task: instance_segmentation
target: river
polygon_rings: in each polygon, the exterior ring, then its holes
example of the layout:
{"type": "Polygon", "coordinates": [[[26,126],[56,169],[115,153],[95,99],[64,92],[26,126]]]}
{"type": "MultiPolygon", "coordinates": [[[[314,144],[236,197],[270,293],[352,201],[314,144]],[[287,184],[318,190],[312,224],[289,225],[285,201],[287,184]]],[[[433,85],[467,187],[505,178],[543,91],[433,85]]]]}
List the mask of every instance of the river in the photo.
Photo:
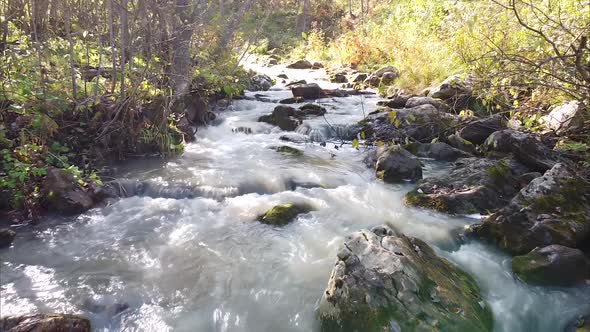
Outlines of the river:
{"type": "MultiPolygon", "coordinates": [[[[453,217],[403,206],[403,194],[412,188],[411,184],[392,185],[381,183],[363,163],[364,151],[330,137],[325,147],[309,140],[295,143],[280,140],[286,133],[271,125],[257,122],[259,116],[271,113],[277,103],[237,99],[226,111],[219,113],[215,125],[199,129],[195,143],[188,144],[183,156],[165,161],[137,161],[128,163],[118,171],[122,177],[153,182],[163,186],[197,186],[202,196],[179,199],[132,197],[116,200],[74,218],[51,217],[36,226],[22,228],[12,248],[0,250],[1,270],[1,316],[40,312],[79,313],[90,318],[95,331],[313,331],[319,328],[313,312],[326,286],[340,244],[348,233],[388,222],[406,234],[421,238],[436,248],[439,253],[474,276],[494,313],[496,331],[560,331],[566,323],[590,306],[590,287],[554,288],[528,286],[516,280],[511,273],[509,257],[484,244],[475,242],[460,244],[456,236],[463,227],[478,220],[474,217],[453,217]],[[315,209],[284,227],[274,227],[257,222],[256,217],[278,203],[307,203],[315,209]],[[287,144],[303,151],[303,156],[285,155],[270,148],[287,144]],[[252,134],[232,132],[237,127],[251,127],[252,134]],[[125,304],[126,310],[119,312],[110,304],[125,304]]],[[[305,120],[308,127],[326,137],[331,128],[353,124],[376,107],[377,97],[354,96],[343,98],[329,98],[318,101],[328,110],[327,116],[305,120]]],[[[284,72],[291,78],[318,82],[325,87],[335,87],[322,79],[324,71],[288,70],[281,66],[257,68],[272,75],[284,72]]],[[[425,160],[425,177],[448,171],[449,164],[425,160]]],[[[260,93],[275,101],[292,95],[279,83],[270,91],[260,93]]]]}

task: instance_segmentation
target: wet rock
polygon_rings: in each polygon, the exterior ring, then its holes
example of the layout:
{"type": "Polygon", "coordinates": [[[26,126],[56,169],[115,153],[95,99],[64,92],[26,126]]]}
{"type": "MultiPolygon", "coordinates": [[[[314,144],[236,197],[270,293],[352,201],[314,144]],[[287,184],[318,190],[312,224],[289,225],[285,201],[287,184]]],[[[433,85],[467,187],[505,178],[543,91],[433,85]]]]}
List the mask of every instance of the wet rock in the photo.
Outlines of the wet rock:
{"type": "Polygon", "coordinates": [[[90,320],[76,315],[54,314],[36,314],[34,315],[28,315],[12,317],[5,317],[0,320],[0,331],[13,332],[91,332],[90,320]]]}
{"type": "Polygon", "coordinates": [[[48,210],[68,214],[74,214],[83,212],[93,207],[94,203],[94,193],[91,189],[87,189],[81,186],[78,182],[79,179],[75,178],[72,174],[63,169],[54,168],[50,168],[43,183],[42,190],[43,204],[48,210]]]}
{"type": "Polygon", "coordinates": [[[381,78],[381,82],[379,82],[383,85],[389,85],[393,84],[398,77],[398,74],[393,72],[387,72],[383,74],[381,78]]]}
{"type": "Polygon", "coordinates": [[[470,142],[466,140],[455,134],[454,134],[447,136],[447,143],[453,147],[466,152],[472,154],[476,153],[476,147],[470,142]]]}
{"type": "Polygon", "coordinates": [[[405,107],[408,100],[412,97],[408,95],[400,95],[398,96],[392,97],[391,99],[380,101],[376,104],[379,106],[384,106],[395,109],[401,109],[405,107]]]}
{"type": "Polygon", "coordinates": [[[88,311],[97,314],[103,314],[108,317],[111,318],[123,312],[128,309],[129,309],[129,305],[126,303],[111,303],[105,304],[95,300],[91,298],[87,299],[82,304],[83,308],[88,311]]]}
{"type": "Polygon", "coordinates": [[[301,124],[301,120],[296,117],[297,110],[291,107],[287,106],[279,105],[274,109],[272,114],[268,115],[261,116],[258,121],[261,122],[265,122],[277,126],[283,130],[288,131],[293,131],[301,124]]]}
{"type": "Polygon", "coordinates": [[[270,58],[267,63],[268,67],[269,66],[277,65],[278,64],[278,60],[275,58],[270,58]]]}
{"type": "Polygon", "coordinates": [[[536,248],[526,255],[514,257],[512,261],[512,270],[520,279],[528,283],[534,284],[554,286],[573,286],[581,283],[590,278],[590,262],[581,250],[558,245],[552,245],[542,248],[536,248]]]}
{"type": "Polygon", "coordinates": [[[298,113],[302,114],[305,116],[321,116],[327,113],[327,110],[323,107],[317,104],[306,104],[302,106],[301,106],[298,113]]]}
{"type": "Polygon", "coordinates": [[[502,207],[519,191],[517,178],[528,171],[526,167],[513,160],[495,160],[472,158],[465,158],[456,162],[451,170],[444,175],[419,181],[417,187],[405,196],[405,203],[411,206],[423,207],[447,213],[458,214],[470,214],[477,213],[486,214],[502,207]]]}
{"type": "Polygon", "coordinates": [[[405,180],[409,180],[414,181],[422,178],[422,166],[420,162],[416,157],[406,150],[399,146],[394,146],[377,153],[378,155],[375,167],[377,177],[388,183],[392,183],[401,182],[405,180]]]}
{"type": "Polygon", "coordinates": [[[243,133],[248,135],[253,133],[252,129],[249,127],[238,127],[236,128],[232,128],[232,132],[235,133],[243,133]]]}
{"type": "Polygon", "coordinates": [[[319,69],[324,68],[324,65],[322,63],[318,62],[314,62],[312,65],[312,69],[319,69]]]}
{"type": "Polygon", "coordinates": [[[459,125],[461,118],[455,115],[438,111],[433,105],[423,105],[409,109],[398,109],[394,110],[386,108],[371,114],[359,123],[365,133],[367,138],[374,141],[386,141],[405,142],[407,138],[420,142],[426,143],[431,142],[433,138],[440,137],[445,137],[459,125]]]}
{"type": "Polygon", "coordinates": [[[549,129],[555,131],[555,134],[562,135],[583,125],[583,119],[582,114],[583,110],[582,105],[579,101],[573,101],[554,108],[548,115],[541,117],[540,122],[544,124],[549,129]]]}
{"type": "Polygon", "coordinates": [[[303,85],[307,84],[307,81],[305,80],[296,80],[298,81],[293,81],[288,83],[288,84],[285,85],[285,87],[290,87],[298,85],[303,85]]]}
{"type": "Polygon", "coordinates": [[[460,75],[454,75],[448,78],[444,81],[437,87],[429,91],[429,96],[433,98],[438,98],[444,100],[459,96],[467,95],[471,95],[472,91],[472,84],[471,79],[469,76],[458,74],[460,75]]]}
{"type": "Polygon", "coordinates": [[[375,75],[370,75],[369,77],[365,79],[364,83],[371,87],[377,87],[379,86],[381,82],[381,78],[375,75]]]}
{"type": "Polygon", "coordinates": [[[294,69],[310,69],[313,67],[312,63],[306,60],[299,60],[295,62],[288,65],[287,64],[287,68],[294,69]]]}
{"type": "Polygon", "coordinates": [[[395,75],[396,77],[399,76],[399,71],[397,68],[390,66],[386,66],[379,69],[372,73],[372,75],[380,78],[384,76],[384,74],[389,73],[391,73],[395,75]]]}
{"type": "Polygon", "coordinates": [[[509,129],[498,131],[490,135],[483,145],[482,149],[486,154],[494,156],[511,154],[519,161],[533,170],[543,172],[553,167],[559,160],[558,154],[538,140],[534,135],[509,129]]]}
{"type": "Polygon", "coordinates": [[[288,79],[288,76],[286,74],[282,73],[276,76],[279,78],[286,79],[288,79]]]}
{"type": "Polygon", "coordinates": [[[459,131],[459,136],[464,139],[476,145],[483,144],[488,137],[493,133],[497,131],[502,130],[506,128],[506,122],[503,117],[496,115],[494,116],[470,122],[459,131]]]}
{"type": "Polygon", "coordinates": [[[405,146],[405,149],[417,156],[423,158],[430,158],[435,160],[446,161],[454,161],[460,158],[474,157],[468,153],[453,147],[448,144],[441,142],[436,143],[412,143],[405,146]]]}
{"type": "Polygon", "coordinates": [[[430,105],[434,106],[437,110],[444,112],[450,111],[449,110],[449,106],[442,101],[443,100],[436,99],[429,97],[412,97],[407,100],[407,101],[405,105],[405,108],[412,108],[417,106],[426,105],[430,105]]]}
{"type": "Polygon", "coordinates": [[[330,82],[335,83],[347,83],[348,81],[346,75],[340,73],[336,73],[338,74],[334,74],[330,79],[330,82]]]}
{"type": "Polygon", "coordinates": [[[279,103],[282,104],[290,104],[301,103],[305,101],[306,100],[302,97],[291,97],[293,98],[288,98],[280,100],[279,103]]]}
{"type": "Polygon", "coordinates": [[[364,81],[368,78],[368,74],[364,73],[358,73],[352,77],[351,82],[356,83],[360,83],[364,81]]]}
{"type": "Polygon", "coordinates": [[[5,229],[0,229],[0,248],[2,248],[9,247],[12,243],[15,237],[16,237],[16,233],[12,230],[4,228],[5,229]]]}
{"type": "Polygon", "coordinates": [[[295,98],[296,97],[300,97],[306,99],[319,99],[322,95],[322,90],[317,83],[311,83],[309,84],[302,84],[291,86],[291,90],[295,98]]]}
{"type": "Polygon", "coordinates": [[[272,149],[278,152],[286,154],[295,156],[299,156],[303,155],[303,151],[300,150],[289,146],[283,145],[284,146],[273,147],[272,149]]]}
{"type": "Polygon", "coordinates": [[[102,195],[109,198],[122,198],[135,196],[157,198],[180,199],[191,199],[195,197],[202,196],[203,193],[197,188],[193,186],[181,184],[162,184],[150,181],[143,181],[123,179],[119,179],[105,184],[102,190],[102,195]]]}
{"type": "Polygon", "coordinates": [[[262,74],[257,74],[251,78],[251,81],[248,90],[253,91],[268,91],[273,85],[273,81],[269,76],[262,74]]]}
{"type": "Polygon", "coordinates": [[[476,282],[466,273],[444,259],[437,256],[433,249],[421,240],[396,233],[385,225],[371,230],[363,230],[347,236],[337,255],[337,260],[318,308],[318,315],[323,331],[493,331],[492,312],[483,300],[476,282]]]}
{"type": "Polygon", "coordinates": [[[349,90],[335,89],[323,89],[322,92],[323,97],[347,97],[350,95],[349,90]]]}
{"type": "Polygon", "coordinates": [[[582,248],[587,247],[590,236],[590,185],[582,179],[578,177],[563,164],[556,164],[553,168],[540,177],[533,180],[516,195],[507,206],[485,219],[483,223],[473,226],[468,230],[468,234],[494,242],[502,249],[516,255],[525,254],[537,247],[543,247],[554,244],[558,244],[573,248],[582,248]]]}
{"type": "Polygon", "coordinates": [[[300,214],[309,213],[312,209],[308,206],[300,204],[287,204],[283,205],[278,205],[269,210],[257,219],[263,223],[278,226],[283,226],[288,224],[300,214]]]}

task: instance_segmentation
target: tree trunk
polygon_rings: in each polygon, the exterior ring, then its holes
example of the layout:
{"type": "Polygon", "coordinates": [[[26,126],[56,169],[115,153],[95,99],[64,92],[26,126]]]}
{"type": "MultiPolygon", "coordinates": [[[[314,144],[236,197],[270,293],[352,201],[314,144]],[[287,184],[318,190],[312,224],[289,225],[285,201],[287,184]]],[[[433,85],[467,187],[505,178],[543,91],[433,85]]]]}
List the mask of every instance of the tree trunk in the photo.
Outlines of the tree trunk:
{"type": "Polygon", "coordinates": [[[109,42],[112,54],[111,60],[112,62],[112,69],[111,94],[114,94],[117,82],[117,76],[116,78],[117,68],[116,63],[117,63],[116,59],[117,59],[115,46],[114,23],[114,7],[113,0],[109,0],[108,5],[109,3],[109,42]]]}
{"type": "Polygon", "coordinates": [[[174,93],[175,99],[188,93],[190,88],[190,80],[191,64],[190,49],[193,33],[193,28],[191,24],[192,14],[193,14],[189,4],[189,0],[176,0],[175,13],[176,13],[175,22],[175,29],[173,35],[173,53],[171,78],[171,87],[174,93]]]}
{"type": "Polygon", "coordinates": [[[127,8],[128,0],[121,0],[121,39],[120,44],[121,60],[120,58],[121,64],[121,98],[124,99],[125,97],[125,66],[127,62],[127,50],[129,37],[128,22],[128,17],[127,8]]]}
{"type": "Polygon", "coordinates": [[[69,60],[71,75],[72,93],[74,101],[77,97],[77,93],[76,74],[74,62],[74,42],[71,35],[71,5],[68,0],[65,3],[66,10],[65,11],[65,31],[66,35],[69,45],[69,60]]]}

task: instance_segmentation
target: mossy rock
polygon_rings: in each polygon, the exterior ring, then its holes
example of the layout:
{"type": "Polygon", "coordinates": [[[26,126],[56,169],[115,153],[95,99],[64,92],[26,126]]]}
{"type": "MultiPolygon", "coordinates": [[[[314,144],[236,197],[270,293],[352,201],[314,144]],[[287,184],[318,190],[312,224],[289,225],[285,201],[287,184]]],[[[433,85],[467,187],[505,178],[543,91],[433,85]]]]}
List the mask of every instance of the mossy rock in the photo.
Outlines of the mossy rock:
{"type": "Polygon", "coordinates": [[[443,258],[437,256],[434,250],[423,241],[400,234],[386,226],[380,226],[370,230],[363,230],[347,236],[344,244],[337,253],[337,260],[319,305],[317,313],[323,331],[483,331],[493,331],[493,314],[482,298],[478,285],[471,276],[443,258]]]}
{"type": "Polygon", "coordinates": [[[573,286],[577,284],[582,284],[585,280],[590,279],[590,262],[581,250],[558,245],[553,245],[541,248],[536,248],[527,254],[514,257],[512,261],[512,270],[518,278],[525,282],[533,284],[552,286],[573,286]]]}
{"type": "Polygon", "coordinates": [[[278,205],[269,210],[257,219],[263,223],[278,226],[283,226],[289,223],[294,219],[300,214],[308,213],[312,210],[309,206],[300,204],[287,204],[283,205],[278,205]]]}
{"type": "Polygon", "coordinates": [[[289,146],[284,145],[284,146],[273,147],[272,149],[278,152],[290,155],[297,156],[301,156],[303,155],[303,151],[300,150],[289,146]]]}

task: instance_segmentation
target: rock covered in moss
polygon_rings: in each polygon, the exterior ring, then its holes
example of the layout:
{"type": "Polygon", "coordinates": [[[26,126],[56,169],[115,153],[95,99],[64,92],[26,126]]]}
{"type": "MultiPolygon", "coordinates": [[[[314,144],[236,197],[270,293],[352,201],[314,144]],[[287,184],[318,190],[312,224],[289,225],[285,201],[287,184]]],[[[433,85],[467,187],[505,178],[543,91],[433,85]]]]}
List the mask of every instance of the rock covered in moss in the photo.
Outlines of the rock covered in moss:
{"type": "Polygon", "coordinates": [[[420,162],[416,157],[406,150],[399,146],[388,147],[385,151],[380,152],[375,165],[377,177],[388,183],[394,183],[409,180],[414,181],[422,178],[422,166],[420,162]]]}
{"type": "Polygon", "coordinates": [[[423,207],[447,213],[458,214],[465,214],[478,213],[485,214],[500,208],[510,201],[520,188],[518,178],[527,172],[527,168],[512,159],[500,160],[494,160],[474,158],[464,158],[456,162],[450,172],[438,177],[428,178],[418,182],[417,187],[405,196],[405,203],[411,206],[423,207]]]}
{"type": "Polygon", "coordinates": [[[304,105],[299,108],[299,112],[300,116],[321,116],[327,113],[327,110],[323,107],[317,104],[313,104],[309,103],[304,105]]]}
{"type": "Polygon", "coordinates": [[[287,204],[283,205],[278,205],[269,210],[257,219],[264,223],[277,226],[281,226],[286,225],[294,219],[300,214],[308,213],[312,210],[309,206],[301,204],[287,204]]]}
{"type": "Polygon", "coordinates": [[[248,90],[253,91],[267,91],[271,88],[273,84],[273,80],[268,76],[263,74],[257,74],[250,79],[250,84],[248,88],[248,90]]]}
{"type": "Polygon", "coordinates": [[[58,212],[68,214],[74,214],[83,212],[93,207],[95,203],[94,193],[91,189],[87,189],[81,186],[77,179],[70,173],[63,169],[54,168],[50,168],[43,183],[42,195],[44,206],[50,211],[58,212]]]}
{"type": "Polygon", "coordinates": [[[437,256],[432,248],[421,240],[396,233],[385,225],[371,230],[363,230],[347,236],[337,255],[337,260],[318,308],[318,314],[323,330],[332,331],[492,331],[493,320],[492,313],[481,297],[478,286],[470,276],[444,259],[437,256]]]}
{"type": "Polygon", "coordinates": [[[460,122],[461,118],[455,115],[438,111],[433,105],[422,105],[408,109],[396,109],[384,108],[370,114],[363,120],[359,124],[366,136],[376,141],[386,141],[405,142],[406,138],[423,143],[427,143],[431,142],[433,138],[438,137],[454,129],[460,122]]]}
{"type": "Polygon", "coordinates": [[[514,257],[512,261],[512,270],[523,281],[533,284],[560,286],[572,286],[581,283],[590,278],[590,262],[581,250],[558,245],[551,245],[543,248],[536,248],[527,254],[514,257]]]}
{"type": "Polygon", "coordinates": [[[293,131],[301,124],[301,120],[296,117],[297,110],[289,106],[279,105],[273,110],[272,114],[268,115],[261,116],[258,120],[260,122],[265,122],[277,126],[283,130],[288,131],[293,131]]]}
{"type": "Polygon", "coordinates": [[[5,317],[0,320],[0,331],[15,332],[22,332],[26,331],[33,332],[91,332],[91,325],[88,319],[76,315],[54,314],[36,314],[34,315],[28,315],[12,317],[5,317]]]}
{"type": "Polygon", "coordinates": [[[476,152],[476,148],[474,144],[464,139],[458,135],[457,134],[453,134],[448,136],[446,142],[447,140],[448,144],[455,148],[466,152],[471,154],[475,154],[476,152]]]}
{"type": "Polygon", "coordinates": [[[303,155],[303,151],[300,150],[286,145],[282,145],[284,146],[273,147],[272,149],[278,152],[286,154],[295,156],[299,156],[303,155]]]}
{"type": "Polygon", "coordinates": [[[513,198],[508,205],[484,220],[482,224],[474,225],[468,230],[468,234],[493,241],[503,249],[513,254],[525,254],[537,247],[543,247],[554,244],[558,244],[574,248],[583,247],[590,239],[590,185],[582,179],[578,177],[563,164],[556,164],[552,169],[548,171],[541,177],[534,179],[513,198]]]}
{"type": "Polygon", "coordinates": [[[9,247],[12,243],[15,237],[16,237],[16,233],[12,230],[4,228],[5,229],[0,229],[0,248],[2,248],[9,247]]]}

